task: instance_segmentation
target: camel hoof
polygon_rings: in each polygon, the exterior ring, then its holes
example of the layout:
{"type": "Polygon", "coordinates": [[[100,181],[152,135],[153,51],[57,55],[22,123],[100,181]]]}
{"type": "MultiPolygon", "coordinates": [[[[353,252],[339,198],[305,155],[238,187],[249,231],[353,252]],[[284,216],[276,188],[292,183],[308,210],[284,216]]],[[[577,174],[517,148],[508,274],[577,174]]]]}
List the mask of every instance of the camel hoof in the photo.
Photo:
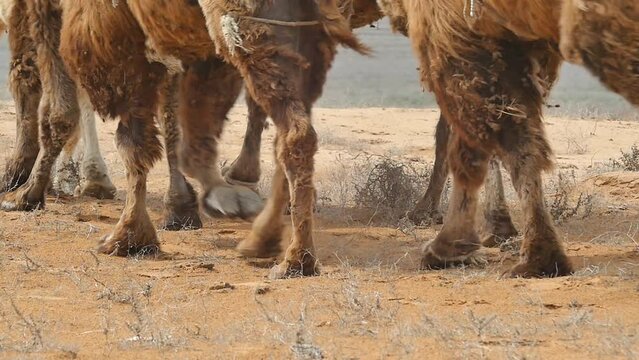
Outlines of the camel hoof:
{"type": "Polygon", "coordinates": [[[474,253],[463,257],[459,257],[451,259],[443,259],[438,257],[431,252],[425,252],[423,255],[420,265],[420,270],[438,270],[460,266],[464,265],[478,267],[485,267],[489,262],[483,254],[474,253]]]}
{"type": "Polygon", "coordinates": [[[441,269],[462,265],[475,265],[487,262],[474,253],[482,247],[476,234],[472,233],[465,236],[456,236],[452,237],[444,231],[438,234],[435,240],[426,243],[423,248],[420,269],[424,270],[441,269]]]}
{"type": "Polygon", "coordinates": [[[159,253],[160,247],[154,227],[148,219],[136,220],[129,219],[125,222],[131,225],[125,226],[118,223],[112,233],[102,238],[98,245],[97,251],[100,253],[115,256],[119,256],[123,257],[137,255],[150,255],[159,253]]]}
{"type": "Polygon", "coordinates": [[[0,195],[0,210],[7,211],[33,211],[41,209],[44,209],[45,204],[44,195],[38,199],[28,199],[28,189],[21,187],[13,191],[5,193],[0,195]]]}
{"type": "Polygon", "coordinates": [[[275,280],[280,279],[285,279],[297,277],[316,276],[320,274],[319,267],[314,257],[310,254],[304,257],[313,258],[309,261],[305,259],[301,261],[293,261],[285,260],[271,268],[269,275],[269,279],[275,280]]]}
{"type": "Polygon", "coordinates": [[[265,223],[261,221],[255,221],[251,231],[247,238],[242,241],[237,245],[236,249],[242,256],[252,258],[266,258],[277,257],[281,252],[281,241],[284,228],[282,225],[274,225],[270,223],[265,223]]]}
{"type": "Polygon", "coordinates": [[[567,276],[573,274],[573,268],[571,263],[567,257],[562,253],[555,256],[552,261],[544,259],[543,263],[539,262],[523,261],[519,263],[503,274],[503,277],[516,278],[535,278],[567,276]]]}
{"type": "Polygon", "coordinates": [[[110,183],[91,182],[87,182],[76,188],[76,194],[83,196],[91,197],[97,199],[114,199],[116,195],[116,189],[114,185],[110,183]]]}
{"type": "Polygon", "coordinates": [[[277,257],[281,252],[280,239],[270,239],[263,242],[259,242],[255,240],[249,235],[249,238],[240,242],[235,249],[244,257],[251,258],[270,258],[277,257]]]}
{"type": "Polygon", "coordinates": [[[258,186],[259,182],[252,182],[236,180],[237,179],[231,178],[227,173],[225,176],[224,174],[224,179],[229,185],[246,187],[257,193],[258,193],[258,186]]]}
{"type": "Polygon", "coordinates": [[[463,265],[467,265],[475,267],[479,267],[479,268],[487,266],[489,262],[485,255],[480,253],[481,252],[476,252],[470,255],[464,260],[463,265]]]}
{"type": "Polygon", "coordinates": [[[237,161],[233,161],[230,165],[223,165],[221,169],[221,173],[227,183],[231,185],[245,186],[251,189],[257,193],[258,191],[259,177],[259,173],[250,175],[248,174],[242,174],[241,170],[238,178],[247,179],[255,179],[252,181],[242,180],[236,179],[233,175],[237,176],[238,174],[234,173],[236,162],[237,161]]]}
{"type": "Polygon", "coordinates": [[[263,209],[263,200],[252,190],[246,187],[242,186],[221,185],[216,187],[208,192],[203,199],[203,207],[207,214],[212,217],[239,217],[245,219],[249,219],[258,214],[263,209]]]}
{"type": "Polygon", "coordinates": [[[508,212],[503,210],[499,210],[495,211],[492,211],[485,215],[486,223],[485,232],[488,234],[481,243],[485,247],[498,248],[503,244],[509,242],[509,240],[517,236],[518,232],[514,225],[508,212]]]}
{"type": "Polygon", "coordinates": [[[98,199],[114,199],[116,195],[116,188],[111,181],[107,173],[106,166],[101,158],[92,158],[88,159],[84,159],[82,163],[82,178],[79,187],[79,195],[86,196],[98,199]]]}
{"type": "Polygon", "coordinates": [[[117,256],[121,257],[134,256],[138,255],[143,256],[156,254],[160,252],[160,246],[156,238],[155,241],[147,240],[146,243],[141,243],[131,244],[128,239],[118,239],[113,233],[104,237],[100,242],[97,249],[97,252],[111,256],[117,256]]]}
{"type": "Polygon", "coordinates": [[[186,211],[184,211],[178,214],[178,212],[174,210],[169,211],[165,213],[164,220],[160,228],[160,229],[168,231],[184,231],[201,229],[203,225],[198,212],[197,209],[193,209],[186,211]]]}
{"type": "Polygon", "coordinates": [[[438,225],[443,224],[443,214],[438,210],[429,211],[429,210],[416,210],[409,212],[408,217],[415,225],[438,225]]]}

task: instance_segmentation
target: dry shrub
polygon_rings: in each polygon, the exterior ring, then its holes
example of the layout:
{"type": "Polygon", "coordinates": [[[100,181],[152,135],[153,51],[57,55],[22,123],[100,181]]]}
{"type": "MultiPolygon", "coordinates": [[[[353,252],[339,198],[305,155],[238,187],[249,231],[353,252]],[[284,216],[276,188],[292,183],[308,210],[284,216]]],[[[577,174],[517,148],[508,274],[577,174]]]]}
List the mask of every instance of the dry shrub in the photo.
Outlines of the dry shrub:
{"type": "Polygon", "coordinates": [[[412,209],[416,203],[423,195],[432,173],[431,167],[426,164],[418,162],[405,163],[386,157],[369,159],[372,163],[372,167],[363,183],[355,183],[355,205],[361,207],[373,210],[377,219],[386,222],[396,222],[412,209]]]}
{"type": "Polygon", "coordinates": [[[637,145],[633,145],[628,153],[621,150],[621,156],[616,159],[610,159],[612,168],[619,169],[625,171],[639,171],[639,148],[637,145]]]}
{"type": "Polygon", "coordinates": [[[573,201],[571,195],[576,186],[576,178],[574,169],[567,174],[563,172],[559,172],[556,179],[549,180],[549,186],[551,190],[550,199],[546,199],[547,206],[552,217],[556,224],[560,224],[566,220],[579,215],[582,219],[587,217],[591,214],[593,207],[593,196],[590,194],[580,193],[575,201],[573,201]]]}

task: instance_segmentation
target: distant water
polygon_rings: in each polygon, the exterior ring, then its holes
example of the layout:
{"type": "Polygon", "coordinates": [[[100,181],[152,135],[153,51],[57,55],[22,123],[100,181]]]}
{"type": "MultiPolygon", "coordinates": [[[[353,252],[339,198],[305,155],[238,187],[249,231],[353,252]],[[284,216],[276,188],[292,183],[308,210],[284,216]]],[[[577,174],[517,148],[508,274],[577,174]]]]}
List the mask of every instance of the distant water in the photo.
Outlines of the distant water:
{"type": "MultiPolygon", "coordinates": [[[[416,108],[437,106],[431,94],[422,92],[418,79],[417,64],[407,39],[400,35],[393,34],[388,23],[384,21],[377,24],[377,28],[364,28],[356,30],[362,41],[374,49],[373,57],[365,57],[346,49],[341,49],[330,73],[319,106],[339,108],[352,107],[399,107],[416,108]]],[[[603,88],[597,80],[580,67],[567,64],[562,69],[559,81],[551,95],[550,103],[561,106],[553,111],[565,114],[581,115],[636,116],[637,112],[621,97],[603,88]]],[[[9,56],[6,35],[0,42],[0,99],[5,100],[11,99],[7,83],[9,56]]]]}

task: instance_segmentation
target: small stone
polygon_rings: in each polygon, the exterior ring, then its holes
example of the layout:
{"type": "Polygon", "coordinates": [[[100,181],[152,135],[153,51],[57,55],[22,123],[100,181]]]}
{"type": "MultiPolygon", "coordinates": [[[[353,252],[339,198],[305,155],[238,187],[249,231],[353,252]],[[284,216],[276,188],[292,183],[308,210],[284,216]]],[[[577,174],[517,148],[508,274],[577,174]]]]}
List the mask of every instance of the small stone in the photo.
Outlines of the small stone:
{"type": "Polygon", "coordinates": [[[323,321],[319,323],[315,326],[318,327],[323,327],[330,326],[331,324],[331,322],[329,321],[323,321]]]}
{"type": "Polygon", "coordinates": [[[269,286],[265,284],[261,285],[259,285],[254,288],[254,291],[256,295],[261,295],[265,294],[271,290],[269,286]]]}
{"type": "Polygon", "coordinates": [[[231,284],[227,282],[221,282],[214,284],[208,288],[211,290],[216,291],[233,290],[235,287],[231,284]]]}

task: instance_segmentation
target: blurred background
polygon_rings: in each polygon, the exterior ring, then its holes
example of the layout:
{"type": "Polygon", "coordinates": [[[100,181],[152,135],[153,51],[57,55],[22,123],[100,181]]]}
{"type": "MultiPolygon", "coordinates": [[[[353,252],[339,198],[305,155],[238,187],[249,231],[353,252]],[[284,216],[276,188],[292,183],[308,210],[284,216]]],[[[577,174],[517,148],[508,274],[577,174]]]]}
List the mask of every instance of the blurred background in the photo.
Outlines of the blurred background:
{"type": "MultiPolygon", "coordinates": [[[[433,96],[427,92],[422,92],[417,73],[417,64],[407,38],[391,32],[389,23],[385,19],[375,24],[375,28],[367,27],[356,30],[360,38],[374,50],[373,57],[364,57],[350,50],[341,48],[318,106],[337,108],[362,107],[396,107],[413,108],[432,107],[436,106],[433,96]]],[[[638,119],[636,111],[619,96],[603,88],[596,79],[580,67],[568,64],[564,64],[559,81],[551,95],[550,104],[560,106],[549,109],[548,114],[584,117],[638,119]]],[[[10,58],[6,35],[0,41],[0,100],[11,100],[7,79],[10,58]]]]}

